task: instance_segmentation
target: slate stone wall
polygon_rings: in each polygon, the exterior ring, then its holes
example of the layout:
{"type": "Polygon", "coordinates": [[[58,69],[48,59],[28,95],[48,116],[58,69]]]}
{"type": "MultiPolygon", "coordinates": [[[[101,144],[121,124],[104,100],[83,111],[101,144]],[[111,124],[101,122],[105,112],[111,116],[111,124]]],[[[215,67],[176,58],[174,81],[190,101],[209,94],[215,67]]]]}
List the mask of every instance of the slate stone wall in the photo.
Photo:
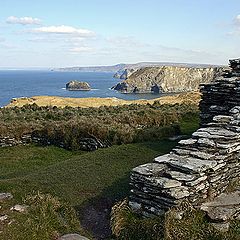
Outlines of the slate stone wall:
{"type": "Polygon", "coordinates": [[[181,140],[175,148],[168,154],[155,158],[154,162],[142,165],[133,169],[130,178],[131,191],[129,204],[132,209],[146,216],[156,215],[160,215],[167,211],[171,207],[178,205],[184,200],[188,200],[194,205],[198,205],[205,201],[213,199],[221,194],[229,185],[229,183],[239,178],[240,170],[239,154],[240,148],[240,79],[232,74],[216,79],[215,83],[208,84],[200,86],[203,97],[200,105],[201,111],[201,123],[202,127],[192,134],[192,138],[185,140],[181,140]]]}

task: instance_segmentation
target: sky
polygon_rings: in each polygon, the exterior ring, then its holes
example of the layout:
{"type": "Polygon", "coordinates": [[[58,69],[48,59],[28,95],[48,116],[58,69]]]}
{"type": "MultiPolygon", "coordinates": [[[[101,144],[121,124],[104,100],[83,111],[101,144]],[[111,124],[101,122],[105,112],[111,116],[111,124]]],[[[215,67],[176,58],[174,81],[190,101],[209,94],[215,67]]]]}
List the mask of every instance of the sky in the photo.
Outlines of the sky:
{"type": "Polygon", "coordinates": [[[0,68],[59,67],[78,66],[111,65],[120,63],[153,62],[168,62],[226,64],[230,58],[240,58],[240,0],[123,0],[12,0],[0,0],[0,68]]]}

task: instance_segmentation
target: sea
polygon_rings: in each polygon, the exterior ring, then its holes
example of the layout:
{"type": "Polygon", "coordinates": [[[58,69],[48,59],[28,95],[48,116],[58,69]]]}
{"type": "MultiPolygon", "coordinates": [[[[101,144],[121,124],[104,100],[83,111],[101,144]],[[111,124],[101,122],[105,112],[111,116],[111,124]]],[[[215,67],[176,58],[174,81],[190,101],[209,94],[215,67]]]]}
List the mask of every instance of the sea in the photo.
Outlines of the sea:
{"type": "Polygon", "coordinates": [[[78,98],[99,97],[103,98],[110,97],[114,97],[127,100],[146,99],[151,99],[158,98],[161,94],[123,94],[113,90],[110,88],[122,80],[113,78],[114,73],[98,72],[65,72],[45,70],[0,70],[0,108],[6,105],[10,102],[12,98],[28,97],[37,96],[56,96],[78,98]],[[93,90],[87,91],[69,91],[65,89],[66,83],[73,80],[88,82],[93,90]]]}

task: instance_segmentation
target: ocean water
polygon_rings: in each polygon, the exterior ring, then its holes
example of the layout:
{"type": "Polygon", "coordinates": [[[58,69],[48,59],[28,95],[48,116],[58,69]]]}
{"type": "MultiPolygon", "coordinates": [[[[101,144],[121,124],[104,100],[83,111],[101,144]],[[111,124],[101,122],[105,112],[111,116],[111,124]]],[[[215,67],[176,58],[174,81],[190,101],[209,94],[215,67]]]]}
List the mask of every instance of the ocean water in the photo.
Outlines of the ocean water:
{"type": "Polygon", "coordinates": [[[144,99],[153,99],[161,96],[157,94],[122,94],[111,89],[111,87],[120,81],[119,79],[115,79],[112,77],[114,73],[86,72],[63,72],[47,71],[43,71],[10,70],[0,70],[0,107],[4,106],[9,103],[12,98],[27,97],[37,96],[42,95],[52,96],[71,97],[79,98],[94,97],[115,97],[127,100],[144,99]],[[66,83],[71,80],[85,81],[89,83],[92,89],[91,91],[67,91],[65,88],[66,83]]]}

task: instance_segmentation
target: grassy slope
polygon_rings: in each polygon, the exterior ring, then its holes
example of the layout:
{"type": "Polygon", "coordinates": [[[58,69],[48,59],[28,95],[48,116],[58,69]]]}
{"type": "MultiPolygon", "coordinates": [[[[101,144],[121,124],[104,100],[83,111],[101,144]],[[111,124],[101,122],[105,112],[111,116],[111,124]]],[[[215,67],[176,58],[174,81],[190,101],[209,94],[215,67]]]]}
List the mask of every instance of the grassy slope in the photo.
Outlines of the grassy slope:
{"type": "MultiPolygon", "coordinates": [[[[50,193],[80,210],[89,206],[93,206],[102,198],[108,199],[112,202],[123,198],[129,194],[129,174],[132,168],[141,164],[152,161],[154,157],[169,152],[177,143],[164,140],[157,142],[151,142],[139,143],[115,146],[93,152],[75,152],[66,150],[52,146],[44,147],[40,147],[32,145],[28,146],[19,146],[8,148],[0,148],[0,192],[10,192],[15,196],[10,204],[21,203],[22,198],[27,194],[38,191],[45,193],[50,193]]],[[[189,119],[185,119],[181,124],[183,134],[189,134],[197,127],[198,119],[193,119],[189,115],[189,119]]],[[[93,233],[93,229],[87,227],[89,223],[83,223],[84,228],[93,233]]],[[[86,235],[85,231],[79,230],[82,234],[86,235]]],[[[102,231],[104,225],[98,228],[102,231]]],[[[15,231],[18,237],[19,229],[15,231]]],[[[9,234],[4,235],[8,240],[9,234]]],[[[43,229],[43,232],[49,233],[43,229]]],[[[30,229],[33,225],[29,225],[30,229]]]]}
{"type": "Polygon", "coordinates": [[[0,162],[1,166],[0,173],[0,187],[1,191],[9,191],[13,193],[18,201],[26,194],[34,190],[39,190],[43,192],[49,192],[57,196],[73,205],[79,205],[84,201],[100,195],[108,196],[112,198],[124,197],[128,191],[128,178],[130,170],[134,167],[141,164],[152,161],[155,156],[168,152],[176,143],[165,141],[160,142],[122,145],[87,153],[79,152],[71,152],[51,146],[52,147],[20,146],[11,148],[0,149],[0,162]]]}
{"type": "MultiPolygon", "coordinates": [[[[14,194],[16,199],[19,200],[26,194],[34,190],[38,190],[54,194],[73,205],[79,205],[84,201],[99,196],[109,196],[114,199],[123,197],[128,194],[128,190],[129,174],[132,168],[141,164],[152,161],[154,157],[168,152],[177,144],[174,142],[166,141],[139,143],[115,146],[105,149],[101,149],[95,152],[69,151],[52,146],[47,147],[27,146],[19,146],[0,149],[0,191],[10,191],[14,194]]],[[[193,118],[189,114],[189,118],[184,119],[180,124],[182,133],[189,135],[198,127],[198,118],[193,118]]]]}

